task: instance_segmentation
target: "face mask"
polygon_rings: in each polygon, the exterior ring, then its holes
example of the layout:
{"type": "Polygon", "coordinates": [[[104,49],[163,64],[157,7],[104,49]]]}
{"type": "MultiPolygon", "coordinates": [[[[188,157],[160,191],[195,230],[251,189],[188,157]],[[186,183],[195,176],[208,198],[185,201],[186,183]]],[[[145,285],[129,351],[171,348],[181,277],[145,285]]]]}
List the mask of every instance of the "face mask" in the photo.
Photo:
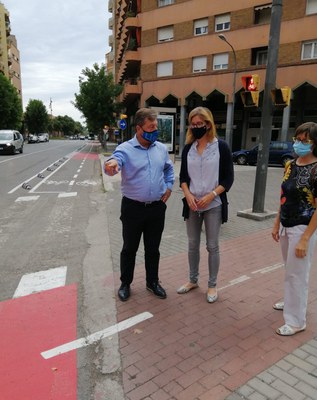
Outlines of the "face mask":
{"type": "Polygon", "coordinates": [[[199,127],[191,128],[192,133],[195,139],[199,139],[202,138],[207,131],[207,127],[205,126],[201,127],[199,127]]]}
{"type": "Polygon", "coordinates": [[[307,143],[305,144],[299,141],[300,142],[295,142],[293,145],[294,152],[299,156],[302,157],[310,153],[311,151],[311,144],[307,143]]]}
{"type": "Polygon", "coordinates": [[[158,130],[156,130],[151,132],[143,131],[142,136],[142,138],[150,142],[150,143],[154,143],[157,139],[159,134],[158,130]]]}

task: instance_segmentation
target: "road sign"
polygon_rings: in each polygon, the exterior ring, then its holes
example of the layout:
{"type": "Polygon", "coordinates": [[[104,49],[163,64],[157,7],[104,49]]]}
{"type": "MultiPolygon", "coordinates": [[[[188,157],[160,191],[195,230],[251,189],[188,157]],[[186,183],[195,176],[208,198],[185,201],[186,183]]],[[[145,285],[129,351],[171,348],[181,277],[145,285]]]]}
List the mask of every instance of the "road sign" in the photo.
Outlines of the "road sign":
{"type": "Polygon", "coordinates": [[[126,121],[123,119],[122,119],[118,121],[118,127],[123,130],[126,129],[127,125],[126,121]]]}

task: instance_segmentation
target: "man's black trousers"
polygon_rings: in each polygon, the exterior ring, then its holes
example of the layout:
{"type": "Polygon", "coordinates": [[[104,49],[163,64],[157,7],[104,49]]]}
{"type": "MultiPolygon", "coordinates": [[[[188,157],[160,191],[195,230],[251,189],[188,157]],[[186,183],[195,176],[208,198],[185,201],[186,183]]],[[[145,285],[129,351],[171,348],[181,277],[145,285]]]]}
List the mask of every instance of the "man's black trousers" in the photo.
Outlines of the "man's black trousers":
{"type": "Polygon", "coordinates": [[[160,255],[159,248],[164,227],[165,219],[166,204],[161,201],[157,201],[150,203],[143,203],[123,197],[121,205],[121,213],[123,244],[120,259],[121,278],[122,283],[130,284],[133,280],[136,256],[142,234],[143,236],[145,259],[146,282],[150,284],[159,280],[158,272],[160,255]]]}

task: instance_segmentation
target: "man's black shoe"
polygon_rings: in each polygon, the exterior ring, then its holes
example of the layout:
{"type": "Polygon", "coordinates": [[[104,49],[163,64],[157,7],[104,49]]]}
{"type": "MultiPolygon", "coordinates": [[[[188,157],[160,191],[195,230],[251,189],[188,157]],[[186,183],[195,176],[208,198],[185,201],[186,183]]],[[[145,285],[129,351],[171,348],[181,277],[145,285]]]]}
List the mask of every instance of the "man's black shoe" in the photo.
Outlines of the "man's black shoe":
{"type": "Polygon", "coordinates": [[[164,289],[159,283],[160,282],[154,282],[152,283],[147,283],[146,286],[147,290],[151,291],[153,294],[162,299],[164,299],[167,297],[166,293],[164,289]]]}
{"type": "Polygon", "coordinates": [[[130,285],[122,283],[118,291],[118,295],[121,301],[127,301],[130,296],[130,285]]]}

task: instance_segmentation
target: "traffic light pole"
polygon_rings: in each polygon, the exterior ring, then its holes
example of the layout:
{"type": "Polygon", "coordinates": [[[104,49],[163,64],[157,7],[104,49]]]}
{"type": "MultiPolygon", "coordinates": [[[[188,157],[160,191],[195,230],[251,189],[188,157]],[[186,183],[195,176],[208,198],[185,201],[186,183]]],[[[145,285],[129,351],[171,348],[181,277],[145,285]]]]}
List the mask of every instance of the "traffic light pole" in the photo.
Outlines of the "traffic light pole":
{"type": "Polygon", "coordinates": [[[231,151],[232,151],[233,132],[234,124],[235,101],[236,81],[237,66],[236,53],[234,48],[232,45],[223,34],[219,34],[218,37],[222,40],[226,42],[231,48],[233,53],[233,60],[234,64],[233,71],[233,78],[232,97],[232,101],[230,104],[228,101],[227,115],[226,128],[225,139],[231,151]]]}
{"type": "Polygon", "coordinates": [[[268,51],[268,56],[266,74],[264,93],[262,108],[261,127],[260,132],[259,145],[254,192],[252,212],[255,213],[264,213],[264,208],[267,174],[269,155],[269,149],[271,138],[273,113],[273,109],[271,95],[271,90],[275,88],[277,67],[278,63],[278,55],[280,35],[280,31],[282,12],[282,0],[273,0],[272,3],[269,40],[268,51]]]}

